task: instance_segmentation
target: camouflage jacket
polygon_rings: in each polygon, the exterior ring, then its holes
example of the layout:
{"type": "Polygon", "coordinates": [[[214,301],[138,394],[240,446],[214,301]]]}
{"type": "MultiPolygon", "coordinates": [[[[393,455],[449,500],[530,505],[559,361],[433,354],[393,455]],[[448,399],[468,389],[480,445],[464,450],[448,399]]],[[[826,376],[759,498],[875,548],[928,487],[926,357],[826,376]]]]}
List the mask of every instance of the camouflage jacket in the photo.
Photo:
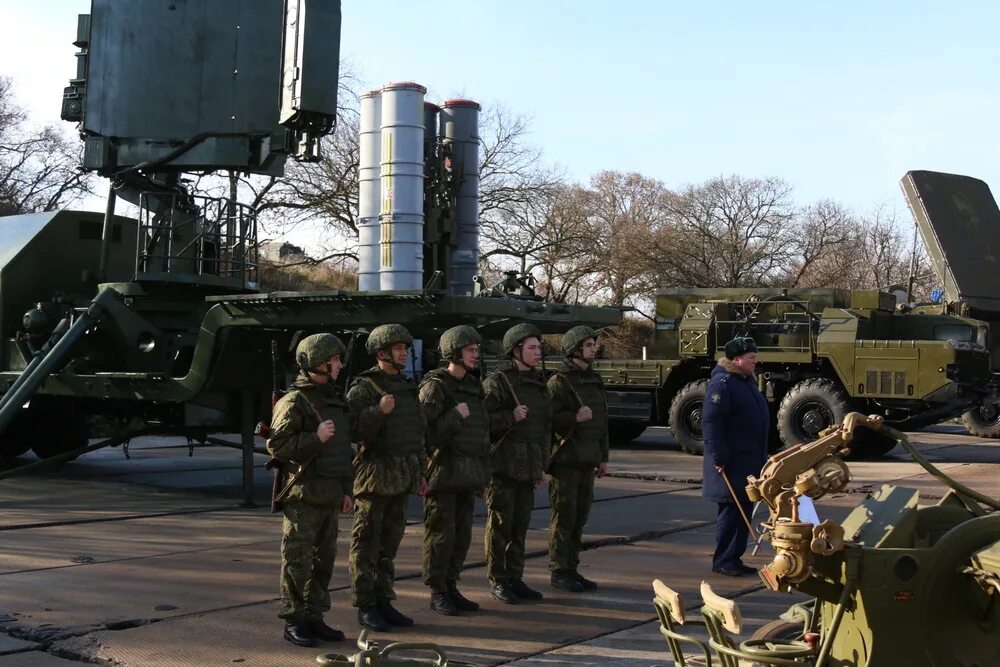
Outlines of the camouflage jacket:
{"type": "Polygon", "coordinates": [[[552,459],[552,465],[568,464],[583,467],[596,467],[599,463],[608,461],[609,447],[607,398],[603,383],[599,375],[591,369],[582,369],[568,358],[562,366],[548,379],[548,387],[552,396],[554,433],[552,459]],[[576,415],[582,404],[592,410],[593,418],[586,422],[576,422],[576,415]],[[561,439],[565,439],[562,445],[558,446],[561,439]]]}
{"type": "Polygon", "coordinates": [[[359,447],[359,454],[354,465],[354,494],[371,493],[382,495],[394,495],[402,493],[416,493],[427,462],[423,435],[425,427],[415,383],[402,374],[388,375],[377,366],[357,375],[347,395],[347,400],[350,413],[354,419],[354,435],[359,447]],[[394,395],[396,406],[390,414],[384,414],[379,408],[379,400],[386,394],[394,395]]]}
{"type": "Polygon", "coordinates": [[[539,370],[519,371],[508,361],[490,375],[483,384],[486,394],[486,407],[489,414],[493,474],[519,481],[530,481],[540,478],[545,467],[551,440],[551,411],[550,396],[542,374],[539,370]],[[528,417],[520,422],[514,422],[513,411],[517,404],[511,392],[512,387],[516,393],[516,398],[528,407],[528,417]]]}
{"type": "Polygon", "coordinates": [[[289,493],[288,501],[298,500],[312,505],[339,506],[343,495],[352,493],[352,466],[351,423],[345,402],[325,385],[316,385],[304,374],[300,374],[288,392],[274,406],[271,427],[271,436],[267,443],[267,448],[274,458],[289,465],[289,473],[293,474],[301,464],[316,456],[305,473],[289,493]],[[334,422],[335,434],[322,444],[316,434],[319,423],[328,419],[334,422]]]}
{"type": "Polygon", "coordinates": [[[486,411],[482,384],[475,375],[468,374],[460,381],[443,368],[430,371],[420,384],[420,401],[428,425],[426,437],[429,456],[433,459],[435,452],[439,452],[427,481],[433,491],[450,491],[482,489],[488,484],[490,471],[489,452],[489,419],[486,411]],[[471,414],[465,419],[455,408],[460,403],[466,403],[471,414]]]}

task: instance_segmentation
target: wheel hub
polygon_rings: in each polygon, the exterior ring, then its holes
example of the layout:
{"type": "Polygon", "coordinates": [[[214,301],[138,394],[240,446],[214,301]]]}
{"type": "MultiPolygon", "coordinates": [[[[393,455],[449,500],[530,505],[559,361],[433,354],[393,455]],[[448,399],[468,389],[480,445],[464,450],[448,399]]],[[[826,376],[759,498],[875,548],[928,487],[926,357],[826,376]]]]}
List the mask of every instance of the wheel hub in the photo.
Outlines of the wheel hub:
{"type": "Polygon", "coordinates": [[[702,431],[702,412],[703,404],[699,403],[690,408],[686,420],[690,433],[700,436],[702,431]]]}
{"type": "Polygon", "coordinates": [[[832,416],[825,407],[814,403],[804,406],[800,412],[799,424],[804,435],[810,438],[814,438],[818,437],[820,432],[829,427],[833,421],[832,416]]]}
{"type": "Polygon", "coordinates": [[[982,403],[978,409],[978,416],[984,423],[992,425],[1000,421],[1000,403],[994,402],[989,403],[982,403]]]}

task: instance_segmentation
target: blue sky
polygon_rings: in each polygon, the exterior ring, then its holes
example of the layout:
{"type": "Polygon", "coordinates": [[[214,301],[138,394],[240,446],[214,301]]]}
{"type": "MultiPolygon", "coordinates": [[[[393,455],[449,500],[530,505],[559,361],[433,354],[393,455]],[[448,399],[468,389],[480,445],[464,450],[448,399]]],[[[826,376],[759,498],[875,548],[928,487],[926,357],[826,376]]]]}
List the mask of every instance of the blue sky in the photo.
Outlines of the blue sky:
{"type": "MultiPolygon", "coordinates": [[[[491,1],[344,0],[342,54],[369,85],[404,79],[425,83],[433,100],[462,94],[488,104],[498,102],[533,119],[531,141],[544,149],[547,160],[564,165],[572,179],[585,180],[601,169],[638,171],[674,187],[723,174],[780,177],[793,184],[798,202],[830,197],[860,210],[887,203],[907,216],[897,183],[907,169],[930,169],[975,175],[993,184],[1000,173],[997,68],[1000,63],[1000,2],[641,2],[491,1]]],[[[15,77],[22,102],[41,119],[57,121],[60,90],[73,71],[75,13],[88,11],[87,0],[0,0],[0,23],[6,27],[0,46],[0,73],[15,77]]]]}

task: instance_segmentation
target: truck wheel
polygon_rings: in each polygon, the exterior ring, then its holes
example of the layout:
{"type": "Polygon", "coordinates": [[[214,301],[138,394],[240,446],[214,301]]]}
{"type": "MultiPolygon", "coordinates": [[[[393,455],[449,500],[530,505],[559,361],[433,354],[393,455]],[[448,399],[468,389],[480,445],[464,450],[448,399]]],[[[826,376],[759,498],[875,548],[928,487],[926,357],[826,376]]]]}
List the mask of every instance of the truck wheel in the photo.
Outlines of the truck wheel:
{"type": "Polygon", "coordinates": [[[766,623],[753,633],[750,640],[801,640],[803,633],[803,623],[784,620],[779,618],[766,623]]]}
{"type": "Polygon", "coordinates": [[[24,454],[30,449],[34,440],[34,430],[35,424],[33,420],[34,413],[22,409],[11,421],[7,428],[0,437],[0,460],[6,460],[13,459],[24,454]]]}
{"type": "Polygon", "coordinates": [[[993,439],[1000,438],[1000,402],[985,402],[965,412],[962,416],[962,421],[971,435],[982,438],[989,438],[993,439]]]}
{"type": "Polygon", "coordinates": [[[89,432],[86,419],[74,410],[68,410],[60,420],[52,420],[42,421],[40,414],[33,434],[31,448],[39,458],[46,459],[87,445],[89,432]]]}
{"type": "MultiPolygon", "coordinates": [[[[856,411],[869,414],[865,407],[852,405],[845,391],[833,380],[825,378],[812,378],[799,383],[790,390],[782,401],[777,416],[777,427],[782,440],[787,447],[816,440],[820,432],[831,426],[839,425],[850,411],[856,411]]],[[[868,429],[858,429],[855,433],[850,459],[877,458],[887,453],[895,447],[895,441],[868,429]]]]}
{"type": "Polygon", "coordinates": [[[850,410],[848,404],[848,395],[833,381],[826,378],[811,378],[798,383],[789,390],[782,401],[777,414],[777,427],[782,441],[788,446],[812,442],[818,438],[821,431],[831,426],[841,423],[844,417],[850,410]]]}
{"type": "Polygon", "coordinates": [[[852,459],[867,459],[878,458],[886,454],[896,447],[896,441],[872,430],[863,428],[855,430],[854,439],[852,442],[852,454],[845,458],[852,459]]]}
{"type": "Polygon", "coordinates": [[[676,441],[683,451],[695,455],[702,455],[704,450],[702,426],[702,413],[708,382],[707,378],[688,383],[680,390],[671,403],[669,414],[669,421],[670,429],[676,441]]]}
{"type": "Polygon", "coordinates": [[[609,429],[609,438],[612,444],[628,444],[640,436],[648,428],[648,423],[642,422],[610,420],[608,425],[609,429]]]}
{"type": "Polygon", "coordinates": [[[26,453],[31,447],[30,442],[21,437],[12,436],[8,434],[4,434],[0,439],[0,461],[13,459],[26,453]]]}

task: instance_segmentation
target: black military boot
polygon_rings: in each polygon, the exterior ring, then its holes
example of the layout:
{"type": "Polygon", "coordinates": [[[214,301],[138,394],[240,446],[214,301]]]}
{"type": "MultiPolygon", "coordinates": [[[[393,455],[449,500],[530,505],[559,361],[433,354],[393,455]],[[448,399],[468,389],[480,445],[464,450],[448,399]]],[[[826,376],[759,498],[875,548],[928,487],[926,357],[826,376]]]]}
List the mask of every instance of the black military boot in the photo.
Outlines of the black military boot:
{"type": "Polygon", "coordinates": [[[283,635],[286,640],[298,646],[305,647],[313,647],[317,646],[317,641],[306,624],[301,622],[296,623],[288,622],[285,626],[283,635]]]}
{"type": "Polygon", "coordinates": [[[551,575],[551,584],[553,587],[571,592],[583,592],[585,589],[583,584],[574,576],[572,571],[568,570],[554,570],[551,575]]]}
{"type": "Polygon", "coordinates": [[[521,580],[517,580],[512,583],[510,587],[512,591],[519,599],[526,600],[539,600],[543,599],[543,594],[540,592],[530,588],[521,580]]]}
{"type": "Polygon", "coordinates": [[[395,609],[389,600],[382,600],[378,602],[378,610],[384,620],[390,625],[400,627],[410,627],[414,625],[414,620],[395,609]]]}
{"type": "Polygon", "coordinates": [[[430,603],[431,610],[440,614],[451,616],[456,616],[459,612],[458,608],[455,606],[447,592],[433,592],[430,603]]]}
{"type": "Polygon", "coordinates": [[[583,587],[585,591],[592,591],[598,589],[598,584],[595,582],[584,577],[577,571],[573,571],[572,574],[580,583],[583,587]]]}
{"type": "Polygon", "coordinates": [[[359,608],[357,615],[358,621],[360,625],[371,630],[379,632],[388,632],[390,628],[388,624],[376,607],[359,608]]]}
{"type": "Polygon", "coordinates": [[[320,618],[315,618],[307,620],[306,625],[313,636],[321,641],[334,642],[339,642],[344,640],[345,636],[343,632],[328,625],[320,618]]]}
{"type": "Polygon", "coordinates": [[[490,595],[494,598],[502,602],[509,604],[518,604],[518,596],[516,596],[509,585],[505,583],[495,583],[490,590],[490,595]]]}
{"type": "Polygon", "coordinates": [[[453,605],[460,611],[479,611],[480,605],[462,595],[455,582],[449,582],[447,592],[453,605]]]}

